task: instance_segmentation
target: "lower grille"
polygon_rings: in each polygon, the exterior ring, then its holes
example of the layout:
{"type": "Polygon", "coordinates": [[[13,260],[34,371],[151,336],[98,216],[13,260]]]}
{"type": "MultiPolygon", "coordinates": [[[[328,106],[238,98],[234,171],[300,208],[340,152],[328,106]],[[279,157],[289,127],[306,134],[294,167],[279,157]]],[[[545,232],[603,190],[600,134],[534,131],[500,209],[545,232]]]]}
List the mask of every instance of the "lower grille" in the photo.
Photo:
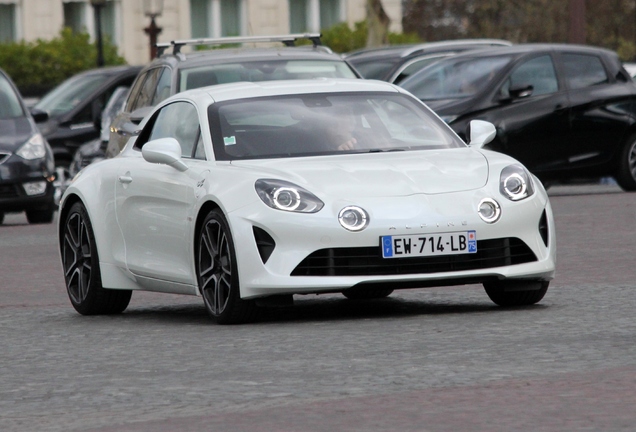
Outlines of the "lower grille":
{"type": "Polygon", "coordinates": [[[3,184],[5,185],[0,185],[0,198],[15,198],[19,196],[16,186],[13,184],[3,184]]]}
{"type": "Polygon", "coordinates": [[[362,276],[387,275],[426,274],[481,269],[507,266],[537,261],[537,257],[523,241],[517,238],[481,240],[477,242],[477,253],[434,257],[423,257],[382,259],[380,246],[359,248],[334,248],[318,250],[307,257],[292,271],[291,276],[362,276]]]}

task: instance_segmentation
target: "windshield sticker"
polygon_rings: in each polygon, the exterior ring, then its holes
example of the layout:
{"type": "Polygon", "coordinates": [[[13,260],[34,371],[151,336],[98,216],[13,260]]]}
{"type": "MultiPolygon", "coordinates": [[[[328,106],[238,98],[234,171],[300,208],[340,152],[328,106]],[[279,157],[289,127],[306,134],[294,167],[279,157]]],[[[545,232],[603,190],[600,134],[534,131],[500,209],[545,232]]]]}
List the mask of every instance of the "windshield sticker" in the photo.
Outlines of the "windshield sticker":
{"type": "Polygon", "coordinates": [[[236,144],[236,140],[235,136],[231,136],[229,137],[224,137],[224,144],[227,146],[231,145],[235,145],[236,144]]]}

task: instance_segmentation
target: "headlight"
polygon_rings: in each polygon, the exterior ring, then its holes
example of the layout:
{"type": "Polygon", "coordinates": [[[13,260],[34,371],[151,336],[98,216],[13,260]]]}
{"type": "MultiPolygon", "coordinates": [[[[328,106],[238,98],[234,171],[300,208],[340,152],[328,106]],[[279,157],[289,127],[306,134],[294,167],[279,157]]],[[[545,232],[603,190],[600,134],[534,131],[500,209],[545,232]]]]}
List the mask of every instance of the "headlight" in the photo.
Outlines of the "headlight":
{"type": "Polygon", "coordinates": [[[16,154],[24,159],[29,160],[39,159],[44,157],[46,153],[45,145],[44,144],[44,140],[41,134],[35,134],[23,145],[18,150],[16,154]]]}
{"type": "Polygon", "coordinates": [[[533,182],[531,176],[525,168],[520,165],[510,165],[503,169],[500,176],[500,193],[512,201],[517,201],[522,200],[531,196],[534,194],[533,182]]]}
{"type": "Polygon", "coordinates": [[[294,212],[309,213],[315,213],[322,209],[324,203],[314,195],[308,191],[292,183],[280,180],[270,179],[261,179],[256,181],[255,186],[258,195],[263,202],[270,207],[279,210],[294,212]]]}

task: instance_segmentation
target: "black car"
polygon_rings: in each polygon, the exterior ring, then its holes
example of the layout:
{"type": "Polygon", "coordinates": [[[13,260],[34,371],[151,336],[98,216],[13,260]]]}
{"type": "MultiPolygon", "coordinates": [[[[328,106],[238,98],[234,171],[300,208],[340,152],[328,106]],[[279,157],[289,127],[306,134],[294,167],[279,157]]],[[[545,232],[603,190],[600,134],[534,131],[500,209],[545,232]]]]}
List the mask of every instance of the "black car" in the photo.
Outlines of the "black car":
{"type": "Polygon", "coordinates": [[[48,121],[38,124],[39,128],[53,149],[58,179],[56,183],[63,188],[63,184],[68,180],[68,168],[78,147],[88,141],[99,137],[100,131],[102,110],[114,91],[121,86],[130,86],[142,68],[141,66],[115,66],[91,70],[77,74],[65,81],[45,95],[33,108],[47,112],[49,117],[48,121]]]}
{"type": "Polygon", "coordinates": [[[344,57],[365,79],[377,79],[397,84],[409,76],[436,61],[446,57],[470,50],[494,47],[511,46],[509,41],[494,39],[465,39],[426,43],[414,45],[404,45],[365,49],[348,54],[344,57]]]}
{"type": "Polygon", "coordinates": [[[237,37],[175,41],[158,45],[160,55],[141,71],[133,84],[123,110],[115,119],[111,125],[111,131],[106,156],[112,157],[118,154],[131,136],[137,133],[138,125],[146,114],[150,112],[155,105],[172,95],[182,91],[205,86],[241,81],[262,81],[292,79],[309,79],[323,77],[346,78],[360,78],[359,74],[338,55],[320,44],[320,34],[301,34],[269,37],[237,37]],[[285,44],[279,47],[245,48],[223,48],[224,44],[258,43],[260,42],[285,44]],[[220,49],[206,50],[196,50],[187,54],[182,52],[182,47],[187,46],[205,47],[210,45],[221,45],[220,49]],[[294,42],[302,38],[311,40],[313,45],[293,46],[294,42]],[[162,54],[166,49],[172,49],[170,53],[162,54]]]}
{"type": "Polygon", "coordinates": [[[459,134],[465,139],[467,126],[472,119],[479,119],[494,123],[498,133],[489,148],[508,154],[520,161],[541,179],[548,182],[570,182],[574,180],[613,176],[624,190],[636,191],[636,86],[622,65],[616,53],[605,49],[584,46],[549,44],[525,44],[495,50],[470,52],[439,61],[399,84],[425,102],[459,134]]]}
{"type": "Polygon", "coordinates": [[[110,133],[110,125],[115,117],[122,109],[130,89],[122,85],[116,89],[107,103],[102,113],[100,137],[90,141],[80,146],[75,153],[72,163],[69,168],[70,177],[73,177],[82,169],[92,163],[97,162],[106,158],[106,149],[110,133]]]}
{"type": "Polygon", "coordinates": [[[53,155],[50,146],[38,130],[34,119],[44,121],[48,118],[46,113],[35,110],[33,115],[28,111],[16,87],[4,71],[0,70],[0,225],[3,221],[5,213],[25,211],[29,223],[51,223],[55,211],[54,198],[54,187],[55,171],[53,155]]]}

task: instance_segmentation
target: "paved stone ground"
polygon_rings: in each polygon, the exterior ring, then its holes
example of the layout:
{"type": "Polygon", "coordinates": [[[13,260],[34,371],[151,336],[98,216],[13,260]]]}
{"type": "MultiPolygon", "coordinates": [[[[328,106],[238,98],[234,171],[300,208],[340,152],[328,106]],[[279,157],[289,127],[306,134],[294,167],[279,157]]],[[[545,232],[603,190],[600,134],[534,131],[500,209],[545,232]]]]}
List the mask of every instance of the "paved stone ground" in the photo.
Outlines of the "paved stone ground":
{"type": "Polygon", "coordinates": [[[545,299],[538,305],[511,311],[493,306],[479,285],[401,291],[382,301],[351,302],[338,295],[299,298],[294,309],[270,309],[257,324],[225,327],[211,324],[199,298],[136,292],[127,313],[112,317],[81,317],[73,311],[65,295],[53,225],[29,226],[20,215],[11,215],[0,231],[0,431],[246,431],[471,431],[636,431],[636,269],[633,252],[636,241],[636,199],[630,194],[594,189],[588,193],[554,188],[552,202],[557,219],[558,272],[545,299]]]}

